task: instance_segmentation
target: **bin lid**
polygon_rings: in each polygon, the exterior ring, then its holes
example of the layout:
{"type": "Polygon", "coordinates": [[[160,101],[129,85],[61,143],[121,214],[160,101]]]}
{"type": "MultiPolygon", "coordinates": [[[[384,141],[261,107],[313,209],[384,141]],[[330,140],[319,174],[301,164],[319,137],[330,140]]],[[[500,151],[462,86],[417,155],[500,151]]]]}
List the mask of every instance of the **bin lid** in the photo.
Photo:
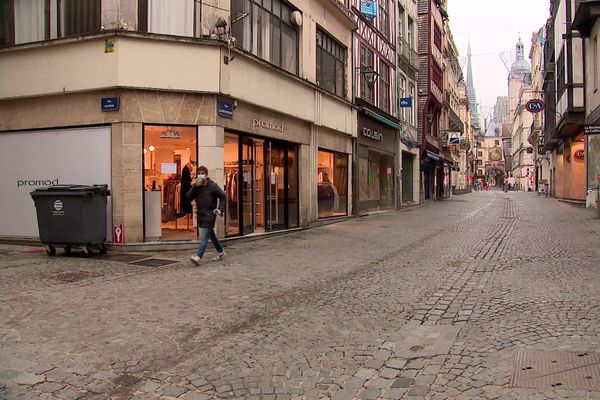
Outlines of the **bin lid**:
{"type": "Polygon", "coordinates": [[[91,185],[66,184],[54,185],[46,187],[41,187],[36,189],[29,194],[33,196],[35,195],[54,194],[58,192],[68,192],[74,194],[83,194],[94,193],[106,196],[110,196],[110,191],[107,184],[97,185],[91,185]]]}

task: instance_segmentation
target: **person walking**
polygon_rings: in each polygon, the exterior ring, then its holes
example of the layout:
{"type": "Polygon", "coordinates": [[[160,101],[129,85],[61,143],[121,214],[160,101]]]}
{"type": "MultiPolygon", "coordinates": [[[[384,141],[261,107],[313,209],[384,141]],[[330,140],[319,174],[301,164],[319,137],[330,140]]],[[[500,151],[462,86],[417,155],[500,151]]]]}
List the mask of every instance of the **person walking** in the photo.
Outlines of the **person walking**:
{"type": "Polygon", "coordinates": [[[198,173],[195,181],[190,189],[187,193],[187,198],[191,201],[196,201],[197,217],[199,232],[200,244],[196,254],[191,257],[191,261],[196,265],[199,265],[207,248],[209,237],[214,245],[218,255],[212,260],[219,261],[224,258],[225,253],[221,244],[214,231],[214,228],[217,215],[223,215],[225,203],[226,195],[217,184],[208,177],[208,169],[204,166],[200,166],[197,171],[198,173]]]}

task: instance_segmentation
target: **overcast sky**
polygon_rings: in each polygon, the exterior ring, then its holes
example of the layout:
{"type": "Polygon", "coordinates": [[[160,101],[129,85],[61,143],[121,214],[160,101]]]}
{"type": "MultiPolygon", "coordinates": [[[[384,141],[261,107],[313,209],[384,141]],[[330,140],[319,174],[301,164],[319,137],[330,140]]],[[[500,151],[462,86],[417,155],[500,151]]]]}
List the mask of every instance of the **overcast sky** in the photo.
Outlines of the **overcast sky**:
{"type": "MultiPolygon", "coordinates": [[[[516,44],[520,35],[524,44],[525,58],[530,64],[529,55],[532,34],[544,26],[550,14],[549,9],[550,0],[448,0],[449,23],[456,44],[459,50],[461,63],[466,60],[469,39],[471,44],[474,85],[478,102],[484,114],[488,114],[495,103],[498,96],[506,96],[508,91],[507,86],[508,72],[501,59],[500,54],[508,51],[514,60],[516,44]]],[[[466,61],[462,67],[466,77],[466,61]]]]}

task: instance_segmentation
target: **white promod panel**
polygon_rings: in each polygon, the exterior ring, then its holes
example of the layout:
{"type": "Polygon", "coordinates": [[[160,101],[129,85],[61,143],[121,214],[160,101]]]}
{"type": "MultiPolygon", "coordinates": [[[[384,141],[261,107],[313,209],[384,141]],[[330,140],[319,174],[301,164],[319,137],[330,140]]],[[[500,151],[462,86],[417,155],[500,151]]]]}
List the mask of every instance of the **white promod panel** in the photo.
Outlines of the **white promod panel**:
{"type": "MultiPolygon", "coordinates": [[[[81,184],[85,185],[106,184],[111,188],[111,127],[95,127],[6,133],[0,133],[0,188],[0,237],[38,237],[37,216],[33,200],[29,193],[37,188],[57,184],[81,184]]],[[[112,224],[111,197],[108,197],[108,208],[107,241],[112,239],[112,224]]]]}

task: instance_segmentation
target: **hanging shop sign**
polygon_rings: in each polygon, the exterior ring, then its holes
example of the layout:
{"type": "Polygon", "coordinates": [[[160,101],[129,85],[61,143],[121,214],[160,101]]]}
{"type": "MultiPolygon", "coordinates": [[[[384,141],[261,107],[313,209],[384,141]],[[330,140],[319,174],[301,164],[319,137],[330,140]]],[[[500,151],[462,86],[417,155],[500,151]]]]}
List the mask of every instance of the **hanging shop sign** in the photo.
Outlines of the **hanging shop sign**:
{"type": "Polygon", "coordinates": [[[360,9],[361,13],[365,18],[369,19],[373,19],[377,17],[377,1],[375,0],[361,0],[360,3],[360,9]]]}
{"type": "Polygon", "coordinates": [[[532,99],[527,102],[525,106],[526,110],[533,113],[537,113],[543,111],[544,109],[544,104],[543,100],[537,99],[532,99]]]}
{"type": "Polygon", "coordinates": [[[451,145],[460,145],[460,132],[449,132],[448,135],[448,144],[451,145]]]}
{"type": "Polygon", "coordinates": [[[584,126],[584,134],[587,135],[593,135],[600,134],[600,124],[587,124],[585,125],[584,126]]]}
{"type": "Polygon", "coordinates": [[[584,160],[585,156],[585,152],[583,149],[579,149],[574,152],[574,159],[579,160],[584,160]]]}

